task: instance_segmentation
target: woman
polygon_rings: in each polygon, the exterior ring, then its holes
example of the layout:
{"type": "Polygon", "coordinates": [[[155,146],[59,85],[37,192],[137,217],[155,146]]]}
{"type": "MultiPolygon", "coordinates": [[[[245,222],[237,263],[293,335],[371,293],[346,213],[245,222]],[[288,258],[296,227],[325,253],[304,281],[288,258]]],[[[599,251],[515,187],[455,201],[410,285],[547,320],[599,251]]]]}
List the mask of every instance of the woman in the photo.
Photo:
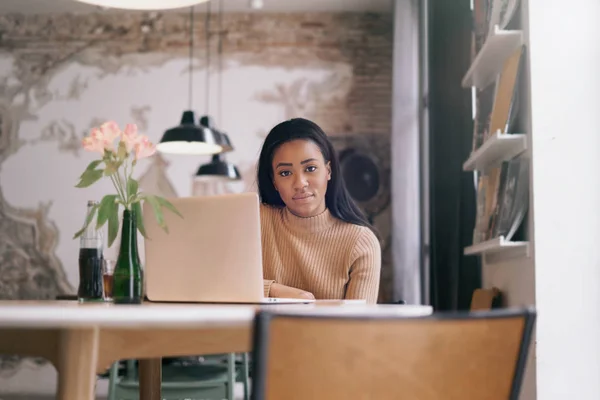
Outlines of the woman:
{"type": "Polygon", "coordinates": [[[264,142],[258,164],[257,178],[261,207],[263,262],[265,297],[275,297],[321,299],[363,299],[370,303],[377,303],[381,264],[381,246],[370,224],[351,198],[343,182],[336,153],[326,135],[318,125],[306,119],[297,118],[280,123],[271,130],[264,142]]]}

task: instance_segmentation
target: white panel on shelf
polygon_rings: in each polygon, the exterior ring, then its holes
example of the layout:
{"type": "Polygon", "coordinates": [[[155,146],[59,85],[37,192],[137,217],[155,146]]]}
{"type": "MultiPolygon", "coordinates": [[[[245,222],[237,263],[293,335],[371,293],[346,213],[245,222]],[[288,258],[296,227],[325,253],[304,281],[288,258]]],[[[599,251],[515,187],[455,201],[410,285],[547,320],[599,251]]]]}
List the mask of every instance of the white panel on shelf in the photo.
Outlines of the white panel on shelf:
{"type": "Polygon", "coordinates": [[[463,163],[463,171],[482,170],[489,166],[493,166],[513,158],[520,154],[527,149],[527,139],[525,134],[505,134],[498,132],[489,137],[478,149],[471,153],[470,157],[463,163]]]}
{"type": "Polygon", "coordinates": [[[500,73],[503,67],[505,60],[518,48],[523,44],[523,36],[521,30],[502,30],[495,26],[493,34],[488,37],[462,80],[462,85],[464,88],[475,87],[482,89],[492,82],[496,75],[500,73]]]}
{"type": "Polygon", "coordinates": [[[528,256],[529,252],[529,242],[525,241],[511,241],[507,240],[502,236],[469,246],[464,249],[464,255],[486,255],[506,252],[513,254],[519,253],[524,256],[528,256]]]}

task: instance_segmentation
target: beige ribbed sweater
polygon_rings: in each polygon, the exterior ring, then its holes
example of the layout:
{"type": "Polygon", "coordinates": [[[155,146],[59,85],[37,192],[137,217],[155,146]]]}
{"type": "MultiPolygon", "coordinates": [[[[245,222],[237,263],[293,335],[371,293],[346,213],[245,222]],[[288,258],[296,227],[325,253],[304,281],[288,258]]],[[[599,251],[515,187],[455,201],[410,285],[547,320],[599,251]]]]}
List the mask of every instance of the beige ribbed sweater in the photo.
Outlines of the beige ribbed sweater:
{"type": "Polygon", "coordinates": [[[274,282],[311,292],[318,299],[366,299],[368,303],[377,303],[380,279],[381,259],[381,248],[378,240],[369,228],[341,221],[330,214],[328,210],[314,217],[302,218],[294,215],[286,207],[280,208],[261,205],[261,221],[265,296],[269,296],[270,286],[274,282]]]}

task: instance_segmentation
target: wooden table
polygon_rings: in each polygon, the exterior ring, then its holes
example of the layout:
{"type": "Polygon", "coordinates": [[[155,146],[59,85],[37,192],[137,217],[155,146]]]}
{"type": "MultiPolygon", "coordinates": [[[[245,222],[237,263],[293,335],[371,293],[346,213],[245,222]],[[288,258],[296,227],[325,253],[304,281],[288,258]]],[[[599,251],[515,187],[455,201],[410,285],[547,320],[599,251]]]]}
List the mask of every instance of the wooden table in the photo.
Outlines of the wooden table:
{"type": "Polygon", "coordinates": [[[407,316],[428,315],[433,311],[430,306],[382,305],[371,306],[340,301],[318,301],[312,304],[276,305],[259,306],[251,305],[221,305],[145,303],[141,305],[117,305],[106,303],[80,304],[74,301],[0,301],[0,354],[10,354],[48,358],[58,371],[58,400],[94,400],[97,374],[105,372],[115,361],[123,359],[140,359],[140,400],[159,400],[161,381],[161,357],[242,352],[251,351],[253,319],[257,311],[262,308],[296,312],[353,313],[390,313],[407,316]]]}

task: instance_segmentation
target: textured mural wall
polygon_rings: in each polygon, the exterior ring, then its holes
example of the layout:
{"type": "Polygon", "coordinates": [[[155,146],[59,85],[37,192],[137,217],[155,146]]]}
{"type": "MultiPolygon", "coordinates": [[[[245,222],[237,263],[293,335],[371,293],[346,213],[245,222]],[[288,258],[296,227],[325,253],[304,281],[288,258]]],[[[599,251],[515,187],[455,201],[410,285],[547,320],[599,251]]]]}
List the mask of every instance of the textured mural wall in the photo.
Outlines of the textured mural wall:
{"type": "MultiPolygon", "coordinates": [[[[0,16],[0,299],[49,299],[60,293],[73,293],[77,284],[77,241],[71,239],[82,223],[87,199],[98,199],[111,188],[109,182],[84,190],[73,187],[91,157],[80,150],[80,141],[90,128],[109,118],[122,124],[133,122],[156,142],[165,130],[177,124],[183,110],[188,107],[188,14],[135,13],[84,15],[0,16]]],[[[338,150],[356,148],[373,159],[380,173],[381,186],[373,198],[363,204],[381,232],[384,251],[382,300],[390,294],[389,209],[389,163],[392,42],[392,20],[387,14],[225,14],[220,32],[213,21],[210,36],[211,64],[207,64],[205,54],[204,14],[199,14],[195,24],[195,54],[193,66],[193,109],[200,115],[208,111],[219,127],[228,132],[236,150],[226,155],[242,172],[243,182],[226,185],[193,183],[193,175],[200,164],[210,161],[205,157],[154,157],[135,168],[143,188],[148,191],[180,196],[228,191],[254,190],[254,167],[263,138],[272,126],[285,119],[300,116],[315,120],[331,135],[338,150]],[[223,40],[222,71],[216,71],[216,45],[219,34],[223,40]],[[206,102],[205,72],[208,65],[211,71],[210,96],[206,102]]],[[[0,368],[5,376],[29,374],[18,369],[21,364],[18,358],[4,358],[0,368]]],[[[14,389],[18,378],[0,386],[14,389]]],[[[114,248],[107,251],[109,257],[117,255],[114,248]]]]}

